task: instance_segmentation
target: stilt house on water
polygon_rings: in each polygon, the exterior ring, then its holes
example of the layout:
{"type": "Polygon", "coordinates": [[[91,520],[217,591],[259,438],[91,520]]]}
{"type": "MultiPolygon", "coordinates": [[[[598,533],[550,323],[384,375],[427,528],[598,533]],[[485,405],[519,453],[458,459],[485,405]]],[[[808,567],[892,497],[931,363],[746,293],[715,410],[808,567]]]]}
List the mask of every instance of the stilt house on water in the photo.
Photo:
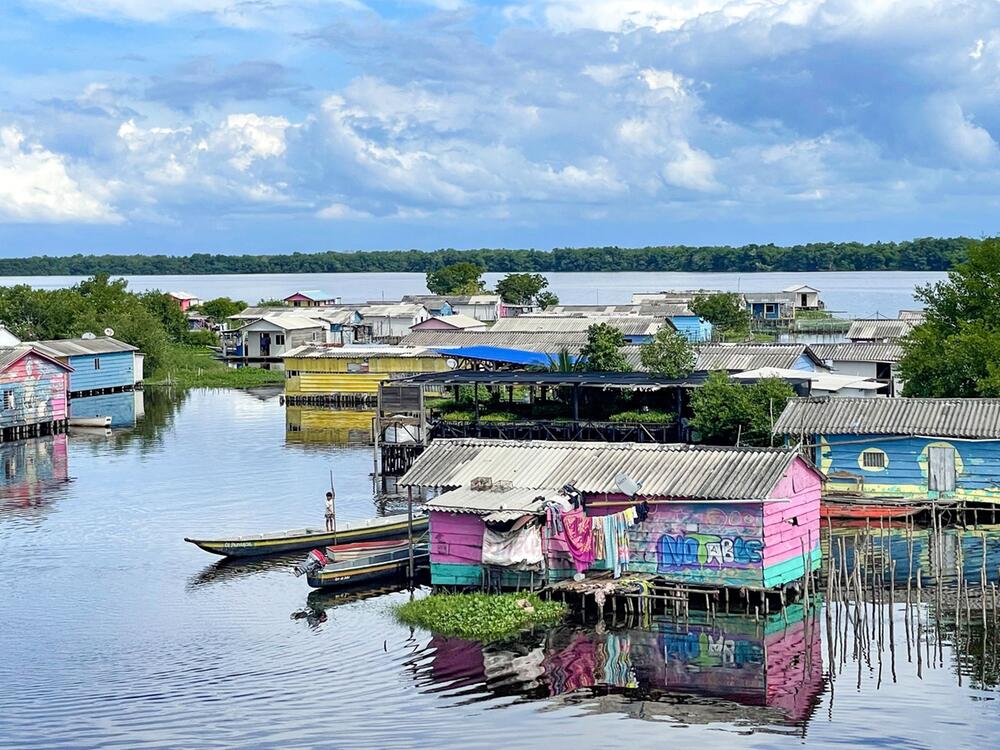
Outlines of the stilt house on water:
{"type": "Polygon", "coordinates": [[[1000,504],[1000,486],[996,483],[1000,472],[1000,399],[953,399],[897,398],[890,399],[812,398],[791,400],[775,423],[774,432],[809,448],[818,466],[828,475],[826,490],[881,497],[948,499],[1000,504]]]}
{"type": "Polygon", "coordinates": [[[47,354],[29,345],[0,348],[0,441],[60,432],[65,426],[67,418],[68,383],[72,368],[47,354]]]}
{"type": "Polygon", "coordinates": [[[529,576],[552,583],[589,570],[640,573],[672,583],[716,588],[779,589],[802,578],[807,565],[811,571],[819,565],[820,472],[793,448],[746,448],[661,444],[441,439],[432,442],[398,483],[412,492],[439,493],[426,504],[430,515],[432,584],[457,586],[529,584],[529,576]]]}
{"type": "Polygon", "coordinates": [[[72,371],[69,380],[69,396],[73,397],[129,391],[143,380],[143,356],[136,347],[108,336],[101,337],[51,340],[35,342],[37,348],[71,367],[72,371]]]}

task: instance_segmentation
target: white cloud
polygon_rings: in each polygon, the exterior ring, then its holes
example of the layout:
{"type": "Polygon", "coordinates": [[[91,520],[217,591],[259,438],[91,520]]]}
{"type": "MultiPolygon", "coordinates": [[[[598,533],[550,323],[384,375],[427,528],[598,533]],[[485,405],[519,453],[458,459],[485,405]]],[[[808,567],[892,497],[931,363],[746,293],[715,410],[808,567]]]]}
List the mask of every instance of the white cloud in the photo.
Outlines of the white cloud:
{"type": "Polygon", "coordinates": [[[663,176],[666,182],[675,186],[701,192],[717,191],[720,187],[715,178],[715,165],[711,157],[703,151],[696,149],[685,143],[679,143],[677,147],[677,155],[666,164],[663,170],[663,176]]]}
{"type": "Polygon", "coordinates": [[[292,125],[285,117],[250,114],[232,114],[207,138],[206,147],[211,150],[228,151],[233,152],[228,163],[243,173],[257,160],[281,157],[286,151],[285,133],[292,125]]]}
{"type": "Polygon", "coordinates": [[[318,218],[330,220],[355,220],[372,218],[371,214],[367,212],[355,209],[344,203],[335,202],[317,211],[316,215],[318,218]]]}
{"type": "Polygon", "coordinates": [[[0,127],[0,221],[55,223],[59,222],[112,223],[120,222],[121,218],[108,203],[109,187],[96,180],[72,176],[66,158],[35,143],[28,143],[23,133],[15,126],[0,127]]]}

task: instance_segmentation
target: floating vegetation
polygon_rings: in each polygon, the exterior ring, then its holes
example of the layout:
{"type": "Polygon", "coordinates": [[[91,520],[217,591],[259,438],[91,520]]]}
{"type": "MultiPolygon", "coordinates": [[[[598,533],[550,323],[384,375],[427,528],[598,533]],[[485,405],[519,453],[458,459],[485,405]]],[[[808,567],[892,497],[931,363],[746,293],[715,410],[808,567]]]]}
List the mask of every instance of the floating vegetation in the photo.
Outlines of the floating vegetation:
{"type": "Polygon", "coordinates": [[[558,624],[564,617],[568,608],[562,603],[543,600],[535,594],[512,593],[496,595],[480,594],[446,594],[433,595],[403,604],[396,611],[397,619],[406,624],[421,627],[439,635],[459,637],[486,642],[504,640],[534,626],[549,626],[558,624]]]}

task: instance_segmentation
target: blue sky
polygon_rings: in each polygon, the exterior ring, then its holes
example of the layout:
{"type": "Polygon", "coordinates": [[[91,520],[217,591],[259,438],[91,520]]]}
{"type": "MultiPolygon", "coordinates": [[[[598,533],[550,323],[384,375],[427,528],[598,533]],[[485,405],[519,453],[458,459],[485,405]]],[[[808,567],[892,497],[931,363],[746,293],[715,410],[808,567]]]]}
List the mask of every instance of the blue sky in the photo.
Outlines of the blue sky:
{"type": "Polygon", "coordinates": [[[550,0],[495,2],[460,0],[7,0],[0,5],[0,256],[77,252],[270,251],[446,247],[695,244],[900,239],[929,235],[995,234],[1000,192],[1000,3],[990,0],[550,0]]]}

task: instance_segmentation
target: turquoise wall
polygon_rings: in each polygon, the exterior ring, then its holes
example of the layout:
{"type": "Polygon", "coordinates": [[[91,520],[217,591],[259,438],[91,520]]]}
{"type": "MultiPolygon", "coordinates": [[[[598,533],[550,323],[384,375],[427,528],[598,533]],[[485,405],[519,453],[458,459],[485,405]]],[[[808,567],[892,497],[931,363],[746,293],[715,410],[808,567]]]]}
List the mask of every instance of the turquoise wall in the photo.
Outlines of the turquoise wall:
{"type": "Polygon", "coordinates": [[[134,384],[133,367],[134,354],[130,351],[90,355],[71,356],[68,363],[75,369],[70,375],[69,389],[71,393],[75,392],[115,388],[130,387],[134,384]],[[100,369],[96,369],[95,360],[100,360],[100,369]]]}

